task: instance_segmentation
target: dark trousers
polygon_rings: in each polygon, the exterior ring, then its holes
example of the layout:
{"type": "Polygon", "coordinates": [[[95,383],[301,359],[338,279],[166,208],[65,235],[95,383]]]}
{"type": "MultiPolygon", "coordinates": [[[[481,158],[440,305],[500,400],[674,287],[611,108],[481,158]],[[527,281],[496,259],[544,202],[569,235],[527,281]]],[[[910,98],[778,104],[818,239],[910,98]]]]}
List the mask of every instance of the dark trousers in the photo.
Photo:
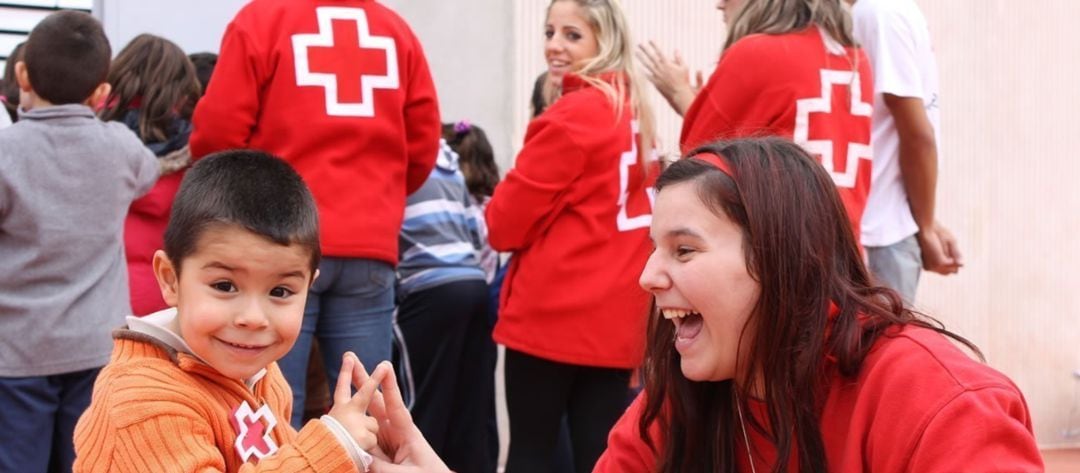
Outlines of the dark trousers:
{"type": "Polygon", "coordinates": [[[401,301],[396,323],[403,341],[402,363],[405,367],[405,384],[414,394],[411,411],[416,424],[437,453],[452,470],[461,473],[493,473],[497,468],[498,440],[495,428],[494,375],[496,351],[487,314],[488,284],[481,279],[448,283],[409,294],[401,301]]]}
{"type": "Polygon", "coordinates": [[[77,421],[90,402],[93,385],[100,369],[96,369],[46,376],[13,378],[0,376],[0,472],[41,473],[71,473],[74,457],[73,434],[77,421]]]}
{"type": "Polygon", "coordinates": [[[550,473],[560,427],[565,413],[576,473],[589,473],[605,449],[609,431],[624,411],[631,370],[579,366],[550,361],[507,348],[506,352],[505,369],[507,405],[510,423],[510,444],[506,473],[550,473]]]}

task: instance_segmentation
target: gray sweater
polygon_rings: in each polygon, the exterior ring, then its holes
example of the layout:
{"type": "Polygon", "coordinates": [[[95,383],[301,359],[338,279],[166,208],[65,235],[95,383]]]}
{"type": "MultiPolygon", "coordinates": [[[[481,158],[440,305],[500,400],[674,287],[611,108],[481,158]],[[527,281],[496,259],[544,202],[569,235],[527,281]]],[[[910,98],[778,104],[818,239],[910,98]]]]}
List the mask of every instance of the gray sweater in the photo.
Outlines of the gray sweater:
{"type": "Polygon", "coordinates": [[[19,122],[0,131],[0,377],[43,376],[84,370],[105,365],[112,347],[110,331],[122,325],[130,310],[123,242],[124,219],[131,201],[149,191],[159,175],[157,159],[126,126],[118,122],[104,123],[87,106],[71,104],[37,109],[21,114],[19,122]]]}

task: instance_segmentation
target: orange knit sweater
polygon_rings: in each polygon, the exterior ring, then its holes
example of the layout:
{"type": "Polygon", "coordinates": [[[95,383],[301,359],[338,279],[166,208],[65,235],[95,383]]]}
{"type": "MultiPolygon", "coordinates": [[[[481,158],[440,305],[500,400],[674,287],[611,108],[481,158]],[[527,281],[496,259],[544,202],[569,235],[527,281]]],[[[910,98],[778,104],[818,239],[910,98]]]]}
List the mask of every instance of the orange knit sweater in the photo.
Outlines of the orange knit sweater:
{"type": "Polygon", "coordinates": [[[322,422],[312,421],[298,432],[289,425],[291,410],[291,393],[276,363],[269,366],[266,375],[249,390],[241,381],[225,377],[193,356],[180,353],[147,335],[126,330],[114,332],[114,349],[110,361],[96,381],[90,406],[80,419],[75,429],[76,472],[356,472],[357,468],[344,448],[322,422]],[[234,447],[237,435],[230,421],[231,413],[245,400],[254,409],[267,404],[278,422],[270,435],[280,448],[272,455],[244,463],[234,447]]]}

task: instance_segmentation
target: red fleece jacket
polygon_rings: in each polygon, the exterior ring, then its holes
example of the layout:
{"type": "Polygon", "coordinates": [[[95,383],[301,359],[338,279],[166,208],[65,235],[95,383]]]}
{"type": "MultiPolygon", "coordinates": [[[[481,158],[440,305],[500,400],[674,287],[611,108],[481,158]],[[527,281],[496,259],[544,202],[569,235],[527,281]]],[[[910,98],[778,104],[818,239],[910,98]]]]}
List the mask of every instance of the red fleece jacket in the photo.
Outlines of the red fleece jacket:
{"type": "Polygon", "coordinates": [[[322,253],[327,256],[376,259],[397,264],[397,237],[402,221],[406,195],[422,186],[434,165],[441,129],[435,89],[421,45],[406,23],[394,12],[372,0],[256,0],[243,7],[227,28],[212,83],[195,111],[191,150],[196,158],[215,151],[236,148],[256,148],[280,156],[294,166],[312,190],[320,212],[322,253]]]}

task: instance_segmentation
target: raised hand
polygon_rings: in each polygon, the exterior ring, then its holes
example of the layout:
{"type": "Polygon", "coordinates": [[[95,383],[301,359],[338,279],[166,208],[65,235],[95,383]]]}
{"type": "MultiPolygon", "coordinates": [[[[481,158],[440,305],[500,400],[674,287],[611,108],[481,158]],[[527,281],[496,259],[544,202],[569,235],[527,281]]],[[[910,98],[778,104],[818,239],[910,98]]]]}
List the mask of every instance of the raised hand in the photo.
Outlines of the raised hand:
{"type": "Polygon", "coordinates": [[[376,389],[383,380],[392,373],[387,374],[389,366],[379,366],[369,378],[361,363],[355,354],[347,352],[344,356],[333,398],[334,403],[328,414],[340,423],[356,441],[359,446],[366,451],[370,451],[378,446],[378,439],[379,423],[376,418],[367,414],[373,399],[377,393],[376,389]],[[353,396],[350,386],[350,380],[354,380],[356,371],[364,373],[365,382],[357,384],[358,392],[353,396]]]}
{"type": "Polygon", "coordinates": [[[653,41],[649,41],[647,45],[639,45],[637,56],[642,63],[646,71],[646,76],[677,113],[684,115],[703,84],[703,75],[700,70],[695,74],[696,84],[691,84],[689,70],[679,52],[675,51],[674,56],[670,59],[653,41]]]}

